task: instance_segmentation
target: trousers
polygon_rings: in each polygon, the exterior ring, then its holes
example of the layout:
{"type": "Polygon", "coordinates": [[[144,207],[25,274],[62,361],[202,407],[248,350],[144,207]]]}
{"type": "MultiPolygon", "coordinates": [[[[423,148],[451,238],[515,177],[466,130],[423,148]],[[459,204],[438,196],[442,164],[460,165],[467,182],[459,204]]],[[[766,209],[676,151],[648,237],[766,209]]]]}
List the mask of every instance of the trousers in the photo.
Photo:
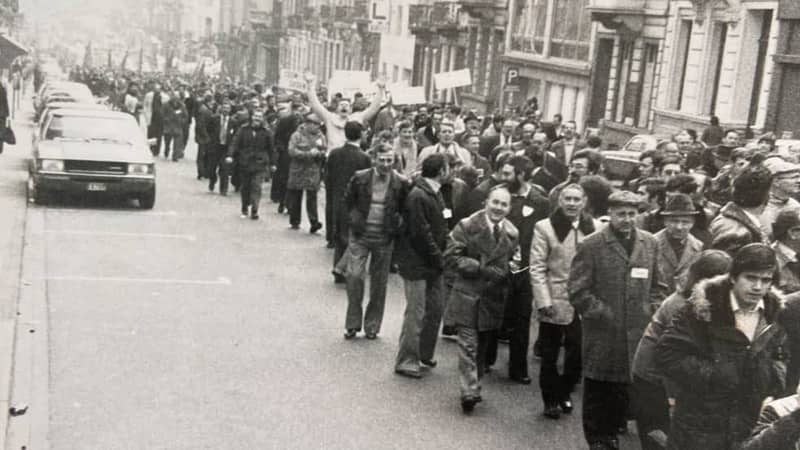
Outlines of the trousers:
{"type": "Polygon", "coordinates": [[[301,222],[301,210],[303,194],[305,191],[306,197],[306,211],[310,224],[313,225],[318,223],[317,200],[317,190],[309,190],[289,189],[287,192],[287,206],[289,213],[290,224],[294,226],[299,226],[301,222]]]}
{"type": "Polygon", "coordinates": [[[442,304],[443,282],[442,275],[430,279],[414,280],[403,279],[406,302],[406,306],[395,365],[395,370],[420,371],[420,360],[429,360],[433,359],[443,312],[442,304]]]}
{"type": "Polygon", "coordinates": [[[198,143],[198,147],[196,160],[197,176],[199,178],[203,178],[208,176],[206,168],[207,156],[209,150],[209,146],[215,144],[211,143],[202,144],[198,143]]]}
{"type": "Polygon", "coordinates": [[[209,179],[209,189],[213,191],[218,180],[220,184],[220,193],[227,193],[229,181],[229,165],[224,162],[227,155],[225,151],[224,152],[226,146],[222,144],[211,144],[217,146],[216,151],[208,153],[206,160],[206,172],[209,179]]]}
{"type": "Polygon", "coordinates": [[[545,406],[557,405],[567,399],[580,379],[582,370],[581,344],[581,321],[576,313],[573,321],[567,325],[559,325],[540,321],[539,336],[541,355],[541,363],[539,381],[545,406]],[[564,364],[563,373],[559,374],[557,365],[562,343],[564,348],[564,364]]]}
{"type": "Polygon", "coordinates": [[[346,276],[346,284],[348,301],[345,328],[349,330],[361,330],[362,324],[366,333],[379,334],[383,318],[390,264],[393,246],[393,242],[379,243],[370,242],[363,239],[351,238],[349,244],[350,257],[348,261],[346,276]],[[369,300],[365,313],[362,308],[364,295],[367,263],[369,258],[369,271],[370,287],[369,300]]]}
{"type": "Polygon", "coordinates": [[[619,427],[626,422],[626,417],[629,404],[629,384],[603,381],[588,378],[584,378],[584,383],[582,420],[585,439],[590,446],[594,444],[605,444],[607,448],[617,448],[619,427]]]}
{"type": "Polygon", "coordinates": [[[457,333],[458,353],[458,363],[460,391],[461,398],[473,398],[481,396],[481,389],[480,380],[483,375],[485,367],[485,353],[490,341],[491,331],[479,332],[477,329],[468,327],[458,327],[457,333]]]}
{"type": "Polygon", "coordinates": [[[659,450],[663,448],[659,443],[651,438],[650,433],[659,430],[666,434],[670,428],[670,420],[668,398],[663,384],[654,383],[634,375],[631,390],[631,409],[636,422],[638,433],[643,450],[659,450]]]}
{"type": "Polygon", "coordinates": [[[169,158],[171,152],[172,154],[172,160],[176,161],[180,160],[183,156],[184,142],[181,135],[176,135],[166,134],[163,136],[164,144],[164,158],[169,158]]]}
{"type": "Polygon", "coordinates": [[[259,207],[261,196],[263,183],[266,175],[264,171],[242,171],[241,176],[242,176],[240,193],[241,199],[241,208],[242,214],[247,214],[249,207],[251,214],[257,214],[259,207]]]}
{"type": "Polygon", "coordinates": [[[147,139],[155,139],[155,143],[150,146],[151,152],[153,156],[158,156],[160,152],[160,149],[163,136],[163,125],[158,120],[151,119],[151,124],[147,128],[147,139]]]}

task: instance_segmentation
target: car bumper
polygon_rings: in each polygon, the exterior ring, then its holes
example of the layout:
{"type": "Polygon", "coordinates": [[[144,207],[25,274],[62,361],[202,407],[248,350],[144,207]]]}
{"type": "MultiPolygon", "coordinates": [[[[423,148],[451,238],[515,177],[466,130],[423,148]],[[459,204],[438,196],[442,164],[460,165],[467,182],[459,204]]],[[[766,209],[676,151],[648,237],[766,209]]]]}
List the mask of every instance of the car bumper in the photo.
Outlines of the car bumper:
{"type": "Polygon", "coordinates": [[[35,173],[34,180],[37,190],[49,192],[58,192],[72,194],[89,194],[136,195],[152,191],[155,187],[155,177],[120,175],[98,175],[59,173],[35,173]]]}

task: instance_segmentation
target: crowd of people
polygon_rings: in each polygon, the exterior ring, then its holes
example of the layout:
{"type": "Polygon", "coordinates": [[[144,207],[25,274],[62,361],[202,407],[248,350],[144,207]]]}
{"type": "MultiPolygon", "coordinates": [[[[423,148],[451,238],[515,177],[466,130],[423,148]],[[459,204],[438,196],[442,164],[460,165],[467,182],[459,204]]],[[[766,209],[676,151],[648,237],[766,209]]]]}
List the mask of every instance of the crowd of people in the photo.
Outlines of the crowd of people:
{"type": "Polygon", "coordinates": [[[591,449],[616,449],[630,419],[635,421],[643,449],[796,449],[800,443],[798,384],[800,368],[800,164],[777,151],[770,136],[747,142],[738,130],[722,130],[715,118],[702,134],[688,128],[642,152],[635,172],[625,180],[607,180],[602,132],[578,133],[578,125],[557,115],[545,122],[534,99],[522,109],[482,116],[456,105],[393,105],[380,79],[373,98],[320,97],[316,80],[309,75],[307,92],[290,94],[219,81],[188,82],[163,78],[129,83],[116,106],[142,119],[155,155],[181,160],[192,120],[198,149],[196,178],[207,180],[209,190],[226,196],[230,183],[240,195],[241,218],[259,220],[263,183],[270,181],[270,198],[280,214],[287,213],[290,229],[301,228],[303,196],[310,233],[322,230],[333,253],[332,280],[347,287],[344,339],[376,339],[381,332],[389,276],[396,271],[403,280],[406,305],[394,369],[397,375],[420,379],[437,366],[436,345],[441,338],[457,340],[461,408],[468,415],[482,399],[481,377],[498,365],[498,342],[509,343],[507,377],[523,385],[531,384],[529,354],[540,358],[538,378],[544,416],[554,420],[573,412],[572,394],[582,384],[582,422],[586,441],[591,449]],[[318,214],[317,195],[323,184],[326,198],[322,217],[318,214]],[[539,320],[536,342],[530,343],[531,319],[539,320]]]}

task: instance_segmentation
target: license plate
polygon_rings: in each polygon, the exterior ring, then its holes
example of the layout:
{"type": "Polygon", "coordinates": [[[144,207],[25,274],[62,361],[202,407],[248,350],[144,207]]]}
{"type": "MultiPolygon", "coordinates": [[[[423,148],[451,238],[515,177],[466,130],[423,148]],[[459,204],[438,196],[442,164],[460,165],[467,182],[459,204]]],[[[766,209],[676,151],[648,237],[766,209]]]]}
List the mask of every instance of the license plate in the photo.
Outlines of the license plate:
{"type": "Polygon", "coordinates": [[[102,183],[89,183],[86,190],[91,191],[101,192],[107,190],[107,188],[106,184],[102,183]]]}

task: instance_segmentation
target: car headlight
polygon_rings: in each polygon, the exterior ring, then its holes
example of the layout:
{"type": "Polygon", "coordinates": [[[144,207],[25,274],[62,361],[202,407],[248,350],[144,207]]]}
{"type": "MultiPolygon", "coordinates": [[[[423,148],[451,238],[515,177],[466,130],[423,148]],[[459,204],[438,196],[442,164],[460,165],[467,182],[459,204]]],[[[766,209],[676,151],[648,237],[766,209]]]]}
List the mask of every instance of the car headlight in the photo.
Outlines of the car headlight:
{"type": "Polygon", "coordinates": [[[48,172],[64,172],[64,160],[43,159],[40,163],[41,169],[48,172]]]}
{"type": "Polygon", "coordinates": [[[154,169],[153,164],[128,164],[128,169],[127,173],[130,175],[150,175],[154,173],[154,169]]]}

